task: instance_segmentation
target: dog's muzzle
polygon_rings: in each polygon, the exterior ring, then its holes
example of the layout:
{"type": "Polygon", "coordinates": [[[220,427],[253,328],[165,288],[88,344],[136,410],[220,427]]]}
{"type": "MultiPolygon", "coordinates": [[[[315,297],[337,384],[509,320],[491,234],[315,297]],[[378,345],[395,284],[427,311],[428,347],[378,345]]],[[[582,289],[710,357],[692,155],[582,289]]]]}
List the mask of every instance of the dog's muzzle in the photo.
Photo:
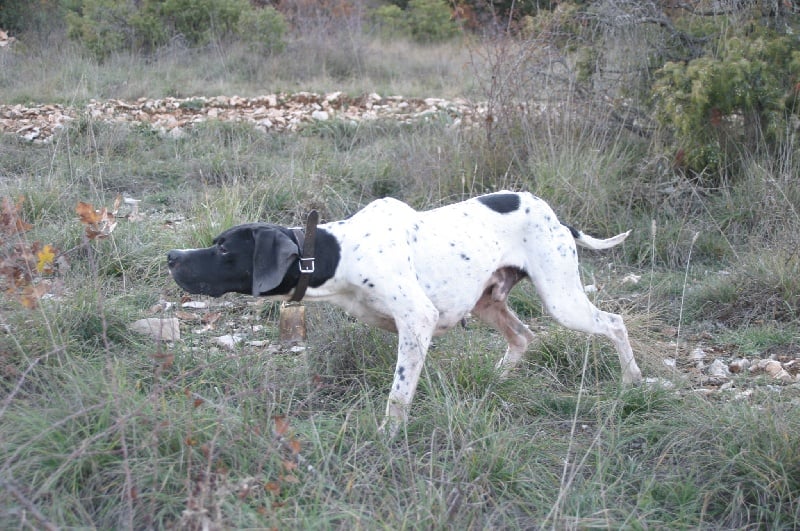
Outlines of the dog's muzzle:
{"type": "Polygon", "coordinates": [[[170,273],[173,274],[173,271],[179,266],[183,253],[177,250],[172,250],[167,253],[167,263],[170,273]]]}

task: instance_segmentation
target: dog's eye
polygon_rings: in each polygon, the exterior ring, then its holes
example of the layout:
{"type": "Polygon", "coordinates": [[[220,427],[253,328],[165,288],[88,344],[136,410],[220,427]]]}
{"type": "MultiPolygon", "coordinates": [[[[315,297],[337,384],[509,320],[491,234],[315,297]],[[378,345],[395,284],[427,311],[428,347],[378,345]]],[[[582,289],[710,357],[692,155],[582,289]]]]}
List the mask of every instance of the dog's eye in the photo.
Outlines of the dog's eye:
{"type": "Polygon", "coordinates": [[[218,250],[219,253],[223,255],[228,254],[228,249],[221,243],[220,242],[217,246],[218,250]]]}

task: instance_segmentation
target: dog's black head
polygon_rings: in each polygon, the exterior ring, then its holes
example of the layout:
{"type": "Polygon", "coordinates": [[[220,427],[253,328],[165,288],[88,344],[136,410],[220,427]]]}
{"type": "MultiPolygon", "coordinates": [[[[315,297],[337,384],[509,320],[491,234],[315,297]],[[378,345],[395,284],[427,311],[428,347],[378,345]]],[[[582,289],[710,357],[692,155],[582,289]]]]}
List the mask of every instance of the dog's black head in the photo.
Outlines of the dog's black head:
{"type": "Polygon", "coordinates": [[[202,249],[173,250],[168,252],[168,267],[173,278],[180,287],[193,294],[203,294],[217,297],[229,292],[257,295],[281,294],[289,292],[297,283],[299,275],[298,261],[300,254],[298,243],[290,230],[280,226],[263,223],[251,223],[232,227],[215,238],[211,247],[202,249]]]}

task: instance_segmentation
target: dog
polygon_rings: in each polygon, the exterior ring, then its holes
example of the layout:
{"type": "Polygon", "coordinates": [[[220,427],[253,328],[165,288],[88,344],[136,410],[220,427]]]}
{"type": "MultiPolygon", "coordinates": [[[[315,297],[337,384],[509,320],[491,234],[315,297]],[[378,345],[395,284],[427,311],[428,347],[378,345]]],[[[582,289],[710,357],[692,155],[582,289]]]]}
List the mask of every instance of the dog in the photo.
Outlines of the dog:
{"type": "Polygon", "coordinates": [[[316,231],[316,251],[312,268],[303,267],[303,231],[265,223],[249,223],[233,227],[221,233],[209,248],[168,251],[168,268],[174,281],[187,292],[217,297],[229,291],[285,301],[291,298],[302,274],[309,274],[307,299],[329,301],[362,321],[398,334],[397,363],[381,430],[393,434],[405,423],[432,337],[443,333],[471,314],[500,331],[509,345],[496,367],[505,376],[517,363],[535,336],[506,305],[509,292],[521,279],[531,279],[547,311],[559,324],[577,331],[606,336],[616,346],[624,385],[638,384],[642,379],[621,316],[599,310],[586,296],[580,277],[576,245],[595,250],[610,248],[624,242],[630,231],[599,240],[560,222],[547,202],[529,193],[502,191],[426,211],[417,211],[399,200],[388,198],[373,201],[348,219],[321,224],[316,231]]]}

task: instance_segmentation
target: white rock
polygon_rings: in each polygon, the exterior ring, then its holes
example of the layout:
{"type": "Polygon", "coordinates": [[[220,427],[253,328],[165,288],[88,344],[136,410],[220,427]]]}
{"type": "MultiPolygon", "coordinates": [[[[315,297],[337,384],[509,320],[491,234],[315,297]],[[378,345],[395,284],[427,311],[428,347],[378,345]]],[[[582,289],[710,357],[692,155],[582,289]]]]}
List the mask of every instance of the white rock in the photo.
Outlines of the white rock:
{"type": "Polygon", "coordinates": [[[734,399],[740,400],[745,399],[752,395],[753,393],[753,389],[747,389],[738,393],[734,396],[734,399]]]}
{"type": "Polygon", "coordinates": [[[730,373],[727,366],[720,359],[716,359],[707,367],[707,373],[709,376],[726,378],[730,376],[730,373]]]}
{"type": "Polygon", "coordinates": [[[705,352],[702,348],[698,347],[691,352],[690,357],[691,359],[696,361],[698,360],[702,360],[706,357],[706,353],[705,352]]]}
{"type": "Polygon", "coordinates": [[[146,318],[135,321],[130,325],[130,329],[136,332],[148,335],[160,341],[175,341],[180,339],[179,319],[175,318],[146,318]]]}
{"type": "Polygon", "coordinates": [[[312,119],[320,121],[327,121],[329,118],[329,113],[325,111],[321,110],[314,110],[311,115],[312,119]]]}
{"type": "Polygon", "coordinates": [[[781,363],[774,360],[770,360],[765,364],[764,369],[769,375],[773,377],[778,378],[778,376],[781,372],[785,372],[781,363]]]}
{"type": "Polygon", "coordinates": [[[666,358],[664,359],[663,360],[663,364],[668,367],[671,368],[675,368],[676,366],[676,360],[673,358],[666,358]]]}
{"type": "Polygon", "coordinates": [[[703,359],[706,357],[706,353],[704,352],[702,348],[698,347],[692,351],[690,355],[690,359],[694,361],[697,369],[702,370],[705,366],[703,359]]]}
{"type": "Polygon", "coordinates": [[[733,361],[729,364],[728,368],[731,373],[740,373],[746,371],[751,365],[749,360],[745,358],[741,358],[733,361]]]}
{"type": "Polygon", "coordinates": [[[181,304],[183,308],[199,309],[203,309],[208,308],[209,305],[207,301],[188,301],[181,304]]]}
{"type": "Polygon", "coordinates": [[[674,383],[666,379],[662,378],[657,378],[649,377],[645,379],[645,384],[649,386],[657,386],[661,387],[665,389],[672,389],[675,387],[674,383]]]}
{"type": "Polygon", "coordinates": [[[243,340],[242,336],[235,334],[229,334],[221,336],[215,338],[216,342],[221,346],[228,349],[234,349],[237,344],[243,340]]]}

